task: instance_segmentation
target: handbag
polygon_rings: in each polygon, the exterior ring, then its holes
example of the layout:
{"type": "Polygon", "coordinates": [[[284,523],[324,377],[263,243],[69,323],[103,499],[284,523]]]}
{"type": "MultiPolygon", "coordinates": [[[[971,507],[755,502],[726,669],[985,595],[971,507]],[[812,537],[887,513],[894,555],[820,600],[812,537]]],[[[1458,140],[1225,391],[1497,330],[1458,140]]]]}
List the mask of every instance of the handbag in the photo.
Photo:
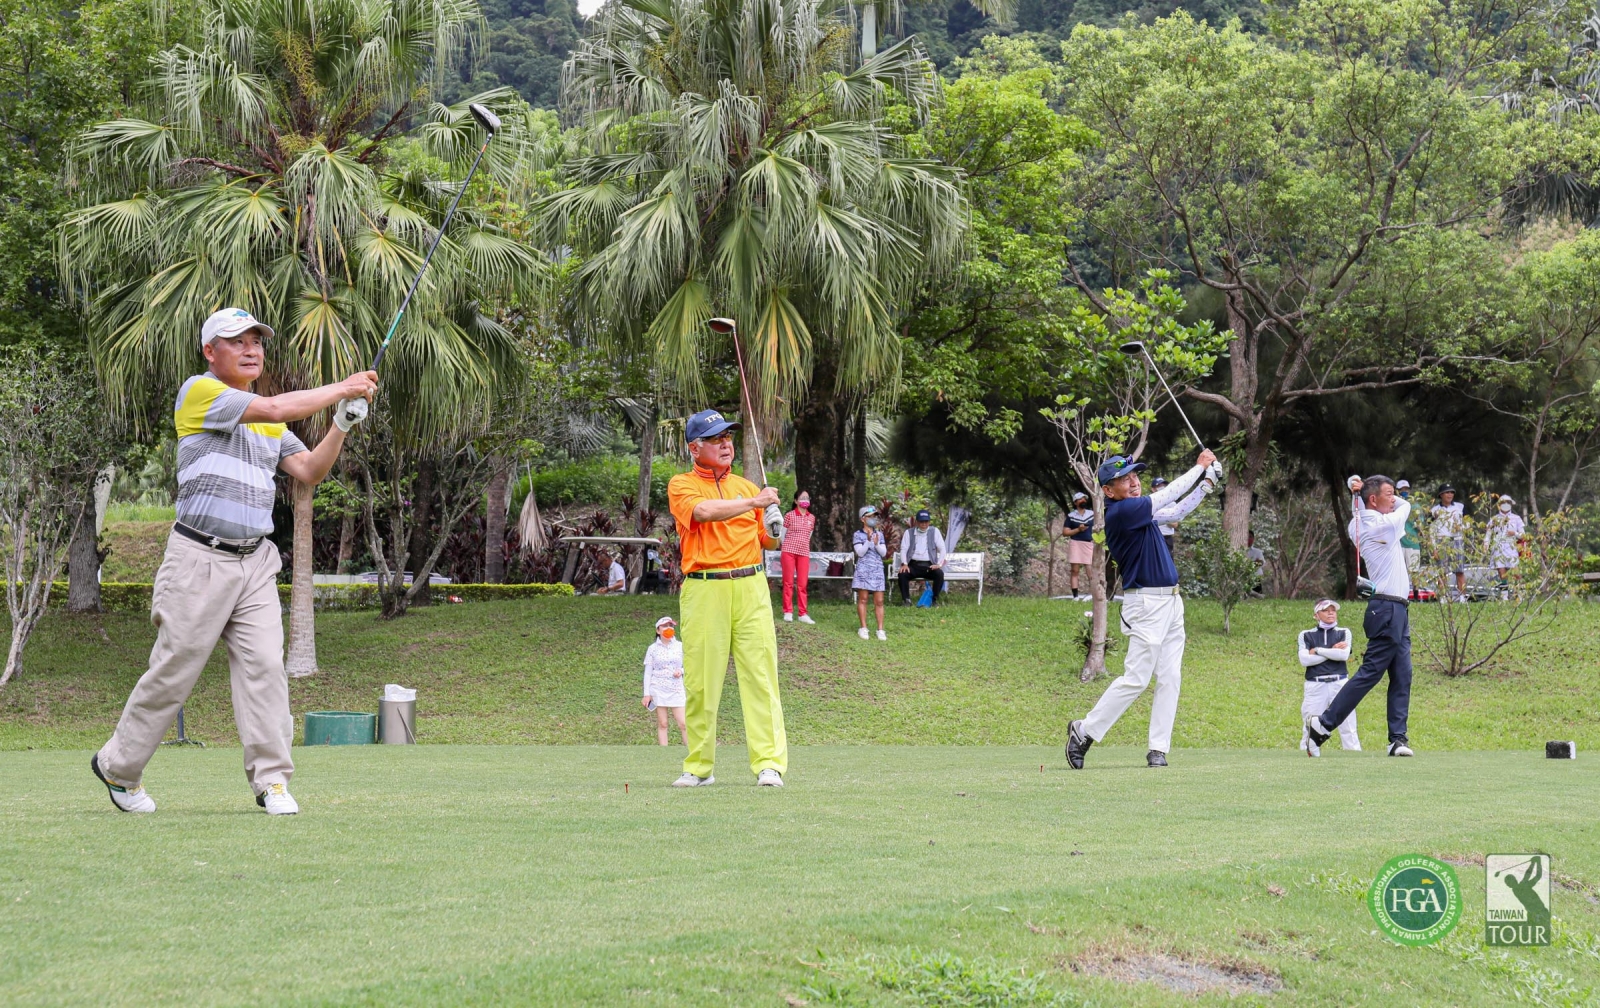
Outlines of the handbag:
{"type": "Polygon", "coordinates": [[[832,578],[844,577],[844,561],[837,559],[832,559],[828,561],[826,569],[826,576],[832,578]]]}
{"type": "Polygon", "coordinates": [[[924,588],[916,604],[920,608],[927,608],[933,606],[933,587],[931,582],[924,584],[924,588]]]}

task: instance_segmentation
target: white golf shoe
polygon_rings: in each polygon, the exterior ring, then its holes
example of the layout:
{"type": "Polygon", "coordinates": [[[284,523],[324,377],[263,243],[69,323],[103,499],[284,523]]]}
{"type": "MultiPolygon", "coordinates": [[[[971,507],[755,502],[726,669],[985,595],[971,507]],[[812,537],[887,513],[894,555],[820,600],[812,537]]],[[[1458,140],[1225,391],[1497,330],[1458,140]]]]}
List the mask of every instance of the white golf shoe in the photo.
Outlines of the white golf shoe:
{"type": "Polygon", "coordinates": [[[757,782],[757,786],[766,787],[782,787],[784,782],[779,772],[771,768],[767,768],[762,770],[758,775],[757,782]]]}
{"type": "Polygon", "coordinates": [[[136,813],[151,813],[157,810],[156,803],[141,786],[136,785],[130,788],[113,783],[104,776],[98,765],[98,753],[91,757],[91,769],[107,788],[111,800],[116,808],[121,811],[136,813]]]}
{"type": "Polygon", "coordinates": [[[299,810],[297,802],[288,792],[285,785],[281,783],[273,783],[268,785],[267,790],[256,795],[256,803],[270,815],[288,815],[297,814],[299,810]]]}
{"type": "Polygon", "coordinates": [[[1303,743],[1302,747],[1310,757],[1321,757],[1320,748],[1315,741],[1308,739],[1303,743]]]}
{"type": "Polygon", "coordinates": [[[801,614],[798,618],[798,622],[809,625],[815,625],[815,621],[807,614],[801,614]]]}
{"type": "Polygon", "coordinates": [[[699,787],[712,785],[716,782],[713,774],[703,778],[696,775],[691,772],[686,771],[672,783],[672,787],[699,787]]]}
{"type": "Polygon", "coordinates": [[[1391,742],[1388,748],[1388,755],[1392,757],[1412,757],[1414,753],[1405,740],[1400,740],[1391,742]]]}
{"type": "Polygon", "coordinates": [[[793,622],[794,618],[793,614],[789,612],[785,612],[782,617],[784,622],[793,622]]]}
{"type": "Polygon", "coordinates": [[[887,639],[886,633],[883,629],[879,629],[876,633],[877,637],[880,641],[886,641],[887,639]]]}
{"type": "Polygon", "coordinates": [[[861,639],[865,640],[869,639],[870,635],[869,629],[864,626],[859,628],[858,635],[861,639]]]}

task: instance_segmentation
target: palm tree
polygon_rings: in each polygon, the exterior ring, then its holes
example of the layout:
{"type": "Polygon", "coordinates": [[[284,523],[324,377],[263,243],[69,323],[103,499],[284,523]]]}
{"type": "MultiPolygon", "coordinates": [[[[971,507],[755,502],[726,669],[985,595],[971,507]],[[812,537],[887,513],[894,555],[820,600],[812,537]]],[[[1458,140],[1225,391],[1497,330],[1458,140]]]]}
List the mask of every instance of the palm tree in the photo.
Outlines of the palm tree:
{"type": "MultiPolygon", "coordinates": [[[[864,62],[875,55],[882,36],[880,25],[898,22],[903,6],[900,0],[854,0],[852,7],[859,7],[860,25],[859,37],[860,57],[864,62]]],[[[1017,0],[972,0],[972,6],[982,13],[998,20],[1008,20],[1014,12],[1017,0]]]]}
{"type": "MultiPolygon", "coordinates": [[[[59,261],[69,291],[83,310],[96,367],[126,422],[148,431],[180,382],[203,365],[196,335],[205,316],[225,304],[245,307],[279,331],[260,392],[337,380],[369,361],[434,233],[474,148],[476,126],[464,108],[427,102],[430,83],[462,60],[482,21],[473,0],[203,0],[198,38],[172,46],[154,59],[147,115],[104,122],[83,133],[75,147],[76,182],[87,203],[62,225],[59,261]]],[[[425,439],[471,421],[512,371],[512,340],[487,307],[531,290],[542,272],[538,257],[498,228],[478,201],[465,201],[385,359],[384,392],[391,427],[412,439],[425,439]]],[[[316,666],[311,604],[311,488],[295,484],[294,578],[289,656],[291,673],[309,674],[316,666]]],[[[491,179],[511,188],[533,168],[537,152],[533,114],[507,89],[470,98],[493,107],[506,125],[485,162],[491,179]]],[[[319,419],[305,433],[320,437],[319,419]]]]}
{"type": "Polygon", "coordinates": [[[909,40],[849,68],[852,31],[847,8],[838,0],[620,0],[603,8],[595,31],[567,61],[567,95],[584,113],[586,152],[566,164],[568,187],[536,202],[535,216],[549,245],[570,245],[584,260],[574,273],[574,300],[582,320],[618,345],[647,349],[661,372],[692,398],[706,351],[704,321],[717,313],[740,318],[757,417],[772,426],[795,403],[797,475],[810,490],[826,538],[847,537],[850,484],[843,435],[857,403],[869,392],[892,393],[899,375],[899,309],[918,282],[956,261],[967,212],[952,169],[911,155],[884,115],[891,94],[917,119],[936,96],[933,68],[909,40]]]}

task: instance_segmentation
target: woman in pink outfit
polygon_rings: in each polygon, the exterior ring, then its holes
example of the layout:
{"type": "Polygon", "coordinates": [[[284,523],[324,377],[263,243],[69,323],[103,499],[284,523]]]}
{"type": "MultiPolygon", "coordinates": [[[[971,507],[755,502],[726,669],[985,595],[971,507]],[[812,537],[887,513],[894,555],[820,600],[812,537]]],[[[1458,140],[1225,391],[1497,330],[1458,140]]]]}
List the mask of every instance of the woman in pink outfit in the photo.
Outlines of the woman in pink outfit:
{"type": "Polygon", "coordinates": [[[784,516],[785,531],[782,539],[780,556],[782,579],[783,620],[791,623],[795,618],[793,603],[794,589],[798,587],[798,617],[800,623],[815,624],[807,612],[807,592],[810,558],[810,542],[816,519],[810,511],[810,500],[808,492],[802,491],[797,494],[794,508],[784,516]]]}

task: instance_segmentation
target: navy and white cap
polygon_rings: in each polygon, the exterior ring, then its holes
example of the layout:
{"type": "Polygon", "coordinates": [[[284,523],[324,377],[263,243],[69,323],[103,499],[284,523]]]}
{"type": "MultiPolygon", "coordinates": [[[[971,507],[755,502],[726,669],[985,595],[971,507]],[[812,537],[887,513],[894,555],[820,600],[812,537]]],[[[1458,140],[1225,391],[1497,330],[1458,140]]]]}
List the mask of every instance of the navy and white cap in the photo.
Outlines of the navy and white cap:
{"type": "Polygon", "coordinates": [[[1102,486],[1107,485],[1123,476],[1143,471],[1148,468],[1145,463],[1134,461],[1124,456],[1113,456],[1098,468],[1097,475],[1099,482],[1102,486]]]}
{"type": "Polygon", "coordinates": [[[738,422],[726,420],[718,410],[708,409],[695,413],[687,419],[685,430],[685,438],[688,443],[698,439],[717,436],[729,430],[741,429],[742,425],[738,422]]]}
{"type": "Polygon", "coordinates": [[[1152,480],[1151,486],[1158,489],[1163,486],[1167,485],[1168,481],[1162,477],[1157,477],[1152,480]]]}
{"type": "Polygon", "coordinates": [[[872,505],[867,505],[862,507],[858,511],[858,518],[863,518],[871,515],[875,515],[878,513],[878,509],[872,505]]]}
{"type": "Polygon", "coordinates": [[[216,338],[230,338],[238,336],[254,328],[261,330],[264,339],[275,335],[273,329],[255,318],[246,310],[239,308],[224,308],[210,315],[203,325],[201,335],[201,347],[209,345],[216,338]]]}
{"type": "Polygon", "coordinates": [[[932,521],[932,516],[928,510],[924,509],[918,511],[915,516],[915,521],[932,521]]]}

